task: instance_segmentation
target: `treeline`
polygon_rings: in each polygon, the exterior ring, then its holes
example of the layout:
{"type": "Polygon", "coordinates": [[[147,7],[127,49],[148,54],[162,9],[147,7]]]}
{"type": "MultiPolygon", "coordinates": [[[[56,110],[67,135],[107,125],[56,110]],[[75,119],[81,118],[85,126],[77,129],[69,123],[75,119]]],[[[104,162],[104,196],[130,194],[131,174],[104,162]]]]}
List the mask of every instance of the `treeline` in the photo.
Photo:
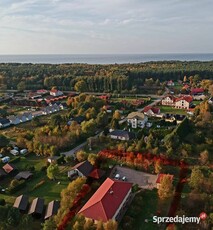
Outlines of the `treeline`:
{"type": "Polygon", "coordinates": [[[95,65],[83,64],[62,64],[58,65],[46,64],[0,64],[0,85],[1,89],[31,89],[48,88],[55,86],[62,90],[73,90],[75,85],[79,80],[83,80],[86,82],[88,91],[110,92],[115,91],[121,92],[126,90],[128,91],[136,89],[139,90],[141,86],[145,85],[146,80],[151,78],[155,81],[158,80],[161,82],[172,79],[175,80],[182,80],[184,76],[190,76],[199,75],[202,80],[204,78],[209,79],[213,77],[213,61],[207,62],[200,62],[196,61],[192,62],[168,61],[163,62],[151,62],[136,64],[95,65]]]}

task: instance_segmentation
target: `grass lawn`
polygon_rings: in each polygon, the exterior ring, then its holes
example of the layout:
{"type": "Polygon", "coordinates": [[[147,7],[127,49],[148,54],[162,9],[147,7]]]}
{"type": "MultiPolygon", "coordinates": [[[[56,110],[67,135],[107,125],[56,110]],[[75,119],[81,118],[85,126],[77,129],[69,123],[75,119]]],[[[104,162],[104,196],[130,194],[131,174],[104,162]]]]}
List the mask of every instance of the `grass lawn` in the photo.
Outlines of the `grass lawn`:
{"type": "MultiPolygon", "coordinates": [[[[47,178],[46,174],[46,170],[41,171],[42,167],[46,165],[46,158],[36,157],[35,155],[31,154],[30,155],[25,157],[21,157],[21,159],[19,162],[15,162],[14,165],[20,170],[18,171],[25,170],[27,166],[33,166],[35,167],[35,171],[33,173],[33,177],[26,182],[26,186],[11,195],[9,194],[0,194],[0,198],[7,200],[5,201],[12,204],[17,196],[24,194],[29,196],[31,200],[37,197],[40,197],[45,199],[45,203],[46,203],[53,200],[60,200],[60,194],[62,189],[66,188],[69,182],[68,178],[67,177],[67,171],[69,167],[60,166],[59,169],[60,169],[60,173],[57,178],[56,176],[56,181],[52,181],[47,178]],[[43,184],[38,187],[34,189],[33,189],[40,181],[45,181],[43,184]],[[60,182],[59,184],[57,183],[60,182]]],[[[10,183],[13,178],[11,178],[7,177],[1,184],[4,188],[8,187],[10,183]]]]}
{"type": "Polygon", "coordinates": [[[162,105],[158,106],[160,109],[161,113],[170,113],[175,114],[186,115],[187,114],[186,110],[174,108],[170,106],[163,106],[162,105]]]}

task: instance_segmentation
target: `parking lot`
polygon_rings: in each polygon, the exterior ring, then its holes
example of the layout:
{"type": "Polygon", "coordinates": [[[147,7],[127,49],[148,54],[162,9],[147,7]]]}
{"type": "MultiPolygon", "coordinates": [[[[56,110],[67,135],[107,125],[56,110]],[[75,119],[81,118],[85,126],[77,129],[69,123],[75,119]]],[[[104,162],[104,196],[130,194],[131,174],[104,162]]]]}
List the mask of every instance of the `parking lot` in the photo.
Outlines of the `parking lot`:
{"type": "Polygon", "coordinates": [[[156,188],[156,181],[158,176],[156,175],[151,174],[147,173],[124,167],[119,166],[115,166],[112,171],[110,175],[111,178],[115,179],[115,177],[118,178],[118,174],[121,181],[122,180],[123,176],[125,180],[134,184],[138,184],[139,187],[145,189],[151,189],[156,188]]]}

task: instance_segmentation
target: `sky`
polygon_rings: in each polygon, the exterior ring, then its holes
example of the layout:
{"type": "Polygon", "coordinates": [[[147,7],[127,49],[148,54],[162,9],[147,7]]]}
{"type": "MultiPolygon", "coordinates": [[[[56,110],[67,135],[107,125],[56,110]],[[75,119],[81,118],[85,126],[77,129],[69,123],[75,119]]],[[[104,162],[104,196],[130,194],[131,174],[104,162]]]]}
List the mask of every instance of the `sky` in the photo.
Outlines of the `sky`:
{"type": "Polygon", "coordinates": [[[0,54],[117,54],[188,53],[213,53],[213,0],[0,0],[0,54]]]}

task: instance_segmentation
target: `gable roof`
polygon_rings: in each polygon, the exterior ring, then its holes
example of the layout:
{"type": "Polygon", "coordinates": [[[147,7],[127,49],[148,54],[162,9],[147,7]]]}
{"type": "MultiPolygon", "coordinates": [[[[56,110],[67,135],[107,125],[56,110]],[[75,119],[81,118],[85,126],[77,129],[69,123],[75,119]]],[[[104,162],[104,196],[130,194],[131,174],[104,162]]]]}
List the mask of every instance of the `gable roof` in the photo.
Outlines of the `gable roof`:
{"type": "Polygon", "coordinates": [[[111,132],[110,131],[109,135],[117,136],[126,138],[126,139],[130,138],[128,139],[134,139],[135,138],[135,134],[131,132],[129,132],[125,130],[115,130],[111,132]]]}
{"type": "Polygon", "coordinates": [[[196,94],[205,92],[204,91],[204,89],[202,88],[195,88],[191,89],[191,94],[196,94]]]}
{"type": "Polygon", "coordinates": [[[17,197],[14,203],[13,207],[18,208],[20,210],[25,211],[27,209],[28,203],[28,198],[29,200],[28,196],[24,195],[19,195],[21,196],[17,197]]]}
{"type": "Polygon", "coordinates": [[[106,172],[100,169],[94,168],[96,169],[94,169],[90,172],[89,177],[95,178],[96,179],[100,179],[105,173],[106,172]]]}
{"type": "Polygon", "coordinates": [[[88,161],[87,160],[82,162],[81,162],[75,165],[72,169],[76,169],[82,173],[83,175],[87,177],[93,169],[94,168],[92,164],[88,161]]]}
{"type": "Polygon", "coordinates": [[[12,164],[7,163],[7,164],[2,167],[3,168],[5,172],[9,174],[11,172],[17,168],[12,164]]]}
{"type": "Polygon", "coordinates": [[[56,214],[57,214],[57,212],[60,206],[60,202],[58,201],[52,201],[48,203],[46,210],[44,219],[47,219],[56,214]]]}
{"type": "Polygon", "coordinates": [[[28,179],[33,175],[30,171],[21,171],[23,172],[19,172],[15,177],[15,179],[19,179],[17,180],[23,179],[27,180],[28,179]]]}
{"type": "Polygon", "coordinates": [[[38,214],[42,214],[44,207],[44,199],[38,198],[36,198],[32,201],[28,214],[32,214],[34,213],[38,214]]]}
{"type": "Polygon", "coordinates": [[[107,178],[94,194],[89,200],[81,209],[78,213],[84,215],[85,217],[90,218],[96,220],[101,220],[105,222],[113,218],[116,212],[123,201],[125,197],[126,197],[132,186],[132,183],[114,180],[109,178],[107,178]]]}
{"type": "Polygon", "coordinates": [[[150,106],[146,106],[144,109],[144,112],[148,112],[150,109],[154,114],[158,114],[160,110],[160,108],[150,106]]]}
{"type": "Polygon", "coordinates": [[[138,112],[130,112],[132,113],[128,114],[127,119],[133,119],[144,120],[145,116],[144,113],[138,112]]]}
{"type": "Polygon", "coordinates": [[[188,102],[189,103],[193,101],[193,98],[190,96],[183,96],[178,98],[174,101],[177,102],[181,100],[184,100],[188,102]]]}
{"type": "Polygon", "coordinates": [[[170,180],[172,181],[174,176],[170,174],[158,174],[158,179],[157,177],[156,183],[161,183],[162,178],[165,176],[169,176],[170,180]]]}

